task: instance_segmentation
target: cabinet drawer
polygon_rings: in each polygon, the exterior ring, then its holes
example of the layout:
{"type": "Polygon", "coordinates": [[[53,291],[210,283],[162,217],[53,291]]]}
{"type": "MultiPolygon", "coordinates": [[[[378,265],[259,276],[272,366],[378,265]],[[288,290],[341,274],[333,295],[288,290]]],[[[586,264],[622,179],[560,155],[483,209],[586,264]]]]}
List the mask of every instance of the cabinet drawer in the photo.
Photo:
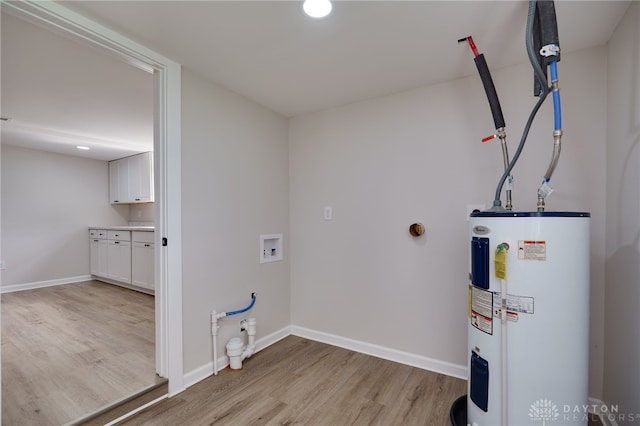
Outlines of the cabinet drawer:
{"type": "Polygon", "coordinates": [[[107,231],[107,238],[110,240],[131,241],[131,232],[129,231],[113,231],[109,230],[111,231],[107,231]]]}
{"type": "Polygon", "coordinates": [[[107,237],[107,232],[106,230],[96,229],[91,229],[89,230],[90,236],[90,238],[95,239],[106,239],[107,237]]]}
{"type": "Polygon", "coordinates": [[[154,243],[154,232],[146,231],[133,231],[132,234],[132,241],[136,242],[153,243],[154,243]]]}

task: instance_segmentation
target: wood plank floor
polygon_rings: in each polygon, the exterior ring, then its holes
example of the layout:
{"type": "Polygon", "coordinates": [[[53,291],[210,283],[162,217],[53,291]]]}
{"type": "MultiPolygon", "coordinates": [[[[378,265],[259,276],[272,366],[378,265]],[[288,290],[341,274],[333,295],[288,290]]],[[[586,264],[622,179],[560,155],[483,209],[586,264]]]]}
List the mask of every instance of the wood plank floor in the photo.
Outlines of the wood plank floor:
{"type": "Polygon", "coordinates": [[[2,294],[2,423],[8,425],[63,425],[156,383],[155,364],[155,324],[153,296],[96,281],[80,283],[2,294]]]}
{"type": "Polygon", "coordinates": [[[245,360],[241,371],[223,370],[217,377],[211,376],[172,398],[167,399],[120,423],[127,425],[310,425],[449,425],[449,409],[455,399],[466,392],[466,381],[423,370],[294,336],[290,336],[245,360]]]}

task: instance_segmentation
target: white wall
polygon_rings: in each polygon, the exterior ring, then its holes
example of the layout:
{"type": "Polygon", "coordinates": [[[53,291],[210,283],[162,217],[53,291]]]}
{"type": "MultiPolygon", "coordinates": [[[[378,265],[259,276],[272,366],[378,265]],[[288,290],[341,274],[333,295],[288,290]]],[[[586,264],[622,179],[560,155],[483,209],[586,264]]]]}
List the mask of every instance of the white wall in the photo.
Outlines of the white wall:
{"type": "Polygon", "coordinates": [[[155,207],[154,203],[141,203],[139,204],[133,204],[129,205],[129,222],[133,224],[153,224],[155,221],[155,207]]]}
{"type": "Polygon", "coordinates": [[[118,225],[127,223],[129,206],[110,206],[108,195],[108,166],[106,162],[16,147],[3,143],[1,147],[2,153],[1,173],[2,221],[2,253],[7,266],[3,272],[2,287],[83,276],[89,275],[89,250],[88,227],[94,225],[118,225]]]}
{"type": "Polygon", "coordinates": [[[607,206],[606,273],[604,399],[608,404],[618,404],[619,413],[639,415],[640,409],[640,317],[640,207],[640,5],[634,1],[610,41],[608,47],[607,103],[608,107],[607,140],[607,206]]]}
{"type": "Polygon", "coordinates": [[[239,320],[250,315],[258,319],[258,339],[290,326],[290,298],[288,234],[288,161],[287,120],[273,112],[203,79],[183,68],[182,93],[182,205],[184,370],[188,375],[212,362],[210,316],[211,310],[225,311],[243,308],[249,303],[251,292],[256,291],[258,296],[254,309],[250,313],[223,319],[219,337],[219,356],[224,355],[224,345],[231,336],[240,336],[239,320]],[[283,233],[285,238],[284,261],[259,265],[259,234],[283,233]]]}
{"type": "MultiPolygon", "coordinates": [[[[466,326],[469,245],[466,203],[491,203],[503,163],[497,141],[481,145],[480,139],[493,131],[493,123],[479,77],[466,78],[290,119],[290,183],[292,323],[296,326],[402,351],[442,364],[451,363],[464,367],[467,361],[466,326]],[[409,224],[418,221],[426,225],[426,238],[414,239],[408,235],[409,224]],[[323,221],[323,206],[333,206],[334,220],[323,221]]],[[[605,140],[606,51],[601,47],[564,55],[560,67],[565,133],[562,158],[551,183],[557,189],[548,199],[548,210],[592,211],[591,351],[590,396],[601,395],[602,375],[605,197],[605,140]]],[[[518,210],[535,210],[536,192],[551,156],[553,123],[551,98],[538,115],[522,157],[515,170],[516,182],[515,205],[518,210]]],[[[502,102],[512,154],[535,99],[531,96],[532,73],[526,64],[492,72],[502,102]]]]}

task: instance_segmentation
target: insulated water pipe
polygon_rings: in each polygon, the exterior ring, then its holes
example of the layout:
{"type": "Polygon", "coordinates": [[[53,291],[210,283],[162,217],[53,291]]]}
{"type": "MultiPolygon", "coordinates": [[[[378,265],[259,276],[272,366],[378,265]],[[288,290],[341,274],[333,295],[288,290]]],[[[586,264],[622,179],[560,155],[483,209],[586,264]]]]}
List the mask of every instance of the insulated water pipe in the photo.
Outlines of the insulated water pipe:
{"type": "MultiPolygon", "coordinates": [[[[252,302],[245,308],[239,310],[226,312],[222,312],[218,313],[217,311],[213,310],[211,314],[211,330],[213,339],[213,367],[214,375],[218,375],[217,342],[217,337],[219,326],[218,321],[226,316],[230,316],[240,314],[246,312],[251,309],[254,305],[257,297],[255,292],[251,294],[252,302]]],[[[254,327],[255,325],[255,318],[254,320],[254,327]]],[[[255,326],[254,329],[255,332],[255,326]]]]}
{"type": "MultiPolygon", "coordinates": [[[[473,37],[469,36],[458,40],[458,44],[467,41],[474,55],[474,60],[488,100],[497,134],[482,139],[483,143],[496,137],[500,139],[504,165],[506,171],[510,164],[506,140],[506,126],[500,103],[498,97],[484,54],[480,54],[472,38],[473,37]]],[[[505,206],[507,210],[512,210],[512,177],[510,174],[506,191],[507,202],[505,206]]]]}

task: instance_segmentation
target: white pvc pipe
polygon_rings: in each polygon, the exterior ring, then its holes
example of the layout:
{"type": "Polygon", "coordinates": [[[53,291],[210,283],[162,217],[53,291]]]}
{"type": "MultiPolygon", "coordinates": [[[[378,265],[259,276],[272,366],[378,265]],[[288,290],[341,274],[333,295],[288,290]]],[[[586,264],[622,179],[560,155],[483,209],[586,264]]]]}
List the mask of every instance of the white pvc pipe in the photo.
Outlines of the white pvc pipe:
{"type": "MultiPolygon", "coordinates": [[[[230,362],[231,369],[238,369],[242,368],[242,360],[251,357],[255,351],[256,318],[250,318],[241,322],[242,327],[247,330],[248,340],[248,345],[242,346],[240,338],[232,338],[229,342],[226,347],[230,362]]],[[[227,312],[218,313],[214,310],[211,314],[211,325],[213,352],[213,374],[217,376],[218,372],[217,338],[219,326],[218,320],[227,316],[227,312]]]]}
{"type": "Polygon", "coordinates": [[[217,335],[213,336],[213,363],[214,375],[217,375],[218,373],[217,362],[217,335]]]}
{"type": "Polygon", "coordinates": [[[219,327],[218,320],[226,316],[226,312],[218,313],[214,310],[211,315],[211,326],[213,345],[213,371],[214,375],[218,375],[218,371],[217,342],[217,336],[219,327]]]}
{"type": "MultiPolygon", "coordinates": [[[[252,302],[245,308],[240,310],[234,311],[227,311],[218,313],[214,310],[212,311],[211,316],[212,345],[213,357],[213,371],[214,375],[218,375],[218,371],[217,346],[217,336],[219,327],[218,320],[223,318],[227,316],[236,315],[245,312],[249,310],[254,306],[256,299],[256,294],[255,292],[251,294],[252,302]]],[[[255,335],[255,319],[250,317],[249,322],[253,321],[252,322],[253,326],[253,335],[255,335]]],[[[246,319],[242,322],[246,323],[246,319]]],[[[253,348],[251,352],[253,354],[253,348]]],[[[251,354],[247,355],[251,357],[251,354]]]]}
{"type": "Polygon", "coordinates": [[[243,360],[252,356],[255,350],[255,345],[256,323],[256,318],[249,318],[245,323],[245,327],[247,331],[248,339],[248,343],[243,351],[242,356],[242,360],[243,360]]]}
{"type": "Polygon", "coordinates": [[[248,345],[243,345],[242,340],[237,337],[230,339],[226,346],[227,355],[229,359],[231,369],[236,370],[241,369],[243,360],[252,356],[255,351],[256,318],[249,318],[248,320],[244,320],[240,323],[242,328],[247,331],[248,339],[248,345]]]}
{"type": "Polygon", "coordinates": [[[507,296],[507,284],[505,279],[501,279],[501,358],[501,380],[502,384],[501,389],[501,422],[502,426],[508,426],[508,390],[507,388],[508,384],[507,341],[507,304],[506,300],[507,296]]]}
{"type": "Polygon", "coordinates": [[[242,368],[242,357],[244,349],[243,344],[241,338],[235,337],[230,339],[226,346],[227,354],[229,358],[229,364],[230,368],[234,370],[238,370],[242,368]]]}

